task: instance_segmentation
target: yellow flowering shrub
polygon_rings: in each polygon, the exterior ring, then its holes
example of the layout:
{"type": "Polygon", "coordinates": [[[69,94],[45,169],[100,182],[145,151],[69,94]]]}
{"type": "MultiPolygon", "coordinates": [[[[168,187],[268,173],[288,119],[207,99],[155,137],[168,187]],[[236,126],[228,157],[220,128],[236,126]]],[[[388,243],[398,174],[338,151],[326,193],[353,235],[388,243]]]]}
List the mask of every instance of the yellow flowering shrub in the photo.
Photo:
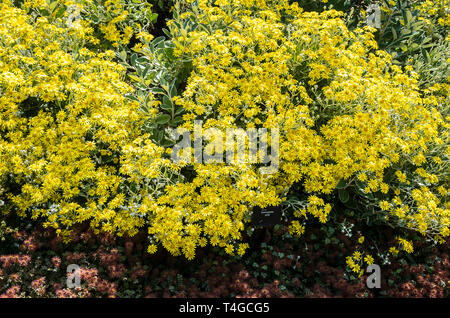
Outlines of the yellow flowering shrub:
{"type": "MultiPolygon", "coordinates": [[[[255,165],[246,165],[252,177],[260,181],[258,186],[248,183],[239,190],[246,206],[254,204],[264,206],[280,202],[293,184],[301,182],[307,193],[311,193],[306,209],[297,215],[303,219],[310,214],[325,223],[332,207],[316,195],[333,193],[336,187],[359,190],[361,197],[369,205],[378,205],[373,211],[389,222],[441,238],[449,235],[447,194],[448,176],[448,122],[437,109],[438,101],[433,95],[422,95],[417,85],[417,74],[410,70],[403,70],[391,63],[390,55],[377,50],[371,28],[356,29],[352,32],[347,29],[339,12],[331,10],[322,13],[304,12],[295,4],[289,5],[284,1],[205,1],[180,16],[181,21],[171,24],[177,54],[184,59],[192,59],[194,69],[183,94],[176,102],[186,110],[184,127],[193,129],[195,120],[203,120],[206,128],[280,128],[280,169],[275,175],[263,176],[255,165]],[[393,179],[392,174],[396,169],[405,169],[398,172],[400,179],[393,179]],[[190,23],[208,27],[189,27],[190,23]],[[418,195],[425,190],[428,196],[418,195]],[[184,29],[178,25],[188,25],[184,29]]],[[[229,193],[238,202],[241,197],[233,192],[233,185],[242,186],[241,178],[248,179],[249,172],[235,169],[233,177],[226,173],[218,173],[218,179],[230,188],[229,193]]],[[[221,164],[208,164],[208,174],[215,169],[223,172],[221,164]]],[[[303,232],[298,221],[291,225],[292,232],[303,232]]],[[[215,183],[204,184],[203,188],[218,188],[215,183]]]]}
{"type": "MultiPolygon", "coordinates": [[[[160,244],[173,254],[194,258],[196,247],[209,245],[222,247],[229,254],[243,254],[248,245],[242,242],[242,233],[251,219],[253,207],[283,204],[292,186],[300,184],[304,189],[305,205],[289,217],[291,233],[302,234],[305,230],[305,220],[311,216],[325,223],[334,208],[330,198],[338,195],[344,202],[351,194],[374,215],[379,215],[387,222],[441,239],[449,236],[448,173],[449,142],[448,119],[437,110],[444,108],[433,94],[421,94],[417,84],[417,73],[394,66],[388,53],[377,50],[372,28],[366,27],[349,31],[338,11],[304,12],[296,3],[290,4],[286,0],[186,1],[176,7],[176,18],[168,23],[176,59],[192,62],[192,70],[183,92],[171,101],[184,112],[180,126],[193,132],[198,128],[194,121],[203,120],[202,129],[251,128],[279,128],[279,169],[273,174],[262,173],[259,164],[193,163],[175,163],[170,158],[172,148],[156,143],[143,127],[146,122],[156,120],[163,109],[152,93],[143,100],[132,101],[124,96],[133,93],[133,87],[125,82],[125,68],[113,61],[113,51],[97,52],[98,38],[90,24],[82,19],[76,28],[67,28],[65,20],[47,18],[15,7],[8,1],[2,0],[0,10],[0,178],[7,188],[6,206],[21,215],[44,219],[45,224],[67,236],[74,224],[89,221],[96,230],[133,235],[143,228],[147,229],[151,244],[147,250],[152,254],[160,244]]],[[[127,40],[108,23],[101,28],[110,42],[124,44],[127,40]]],[[[149,44],[149,37],[143,36],[142,53],[149,44]]],[[[267,138],[267,143],[275,149],[274,139],[267,138]]]]}
{"type": "Polygon", "coordinates": [[[425,20],[430,24],[432,24],[433,20],[437,20],[437,23],[441,26],[448,27],[450,24],[450,13],[448,9],[449,8],[449,4],[447,0],[428,0],[424,1],[415,1],[415,4],[418,9],[420,13],[421,18],[425,20]]]}
{"type": "Polygon", "coordinates": [[[117,208],[123,203],[124,195],[121,191],[122,177],[119,173],[119,163],[121,152],[124,146],[130,147],[136,137],[142,138],[139,127],[142,117],[138,111],[138,103],[127,100],[123,95],[133,89],[123,81],[124,68],[111,60],[114,56],[112,50],[97,54],[82,45],[91,40],[91,30],[87,28],[70,29],[56,23],[51,24],[46,17],[34,18],[4,0],[0,5],[0,130],[0,177],[7,184],[6,207],[14,209],[20,215],[28,214],[35,218],[44,217],[46,226],[54,227],[64,234],[68,233],[72,225],[89,219],[94,227],[124,233],[134,234],[144,223],[140,218],[117,208]]]}
{"type": "Polygon", "coordinates": [[[157,15],[151,11],[152,4],[145,2],[140,2],[129,0],[50,0],[46,1],[40,0],[24,0],[23,8],[29,14],[46,17],[50,22],[73,29],[85,30],[92,33],[91,43],[95,44],[103,49],[112,48],[116,48],[128,45],[133,35],[137,38],[141,38],[150,39],[152,36],[148,33],[152,25],[156,21],[157,15]]]}

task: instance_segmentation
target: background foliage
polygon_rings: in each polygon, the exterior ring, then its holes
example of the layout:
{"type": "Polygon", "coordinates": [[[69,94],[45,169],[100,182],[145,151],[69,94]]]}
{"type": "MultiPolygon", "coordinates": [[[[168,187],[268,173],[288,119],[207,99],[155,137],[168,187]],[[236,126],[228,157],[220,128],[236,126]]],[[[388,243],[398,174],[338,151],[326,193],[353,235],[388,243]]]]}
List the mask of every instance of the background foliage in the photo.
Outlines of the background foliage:
{"type": "Polygon", "coordinates": [[[3,214],[0,229],[2,296],[121,296],[126,297],[186,295],[185,286],[197,286],[199,295],[316,296],[446,296],[448,291],[449,186],[449,13],[448,1],[377,1],[381,11],[381,28],[367,27],[367,9],[371,1],[160,1],[96,0],[14,1],[2,0],[0,12],[0,208],[3,214]],[[207,127],[231,128],[281,126],[280,171],[269,179],[260,174],[256,164],[237,168],[219,164],[175,164],[169,159],[174,141],[168,128],[193,128],[193,120],[203,119],[207,127]],[[282,225],[265,230],[250,225],[252,206],[283,205],[282,225]],[[63,288],[58,269],[70,261],[84,263],[86,286],[75,292],[63,288]],[[218,265],[236,274],[232,287],[209,282],[207,286],[189,275],[198,268],[211,268],[218,265]],[[159,276],[157,261],[183,262],[162,252],[159,247],[192,260],[197,253],[210,253],[205,262],[194,261],[185,272],[159,276]],[[386,265],[388,274],[383,293],[368,292],[362,285],[365,266],[374,262],[386,265]],[[309,271],[334,271],[334,275],[314,282],[309,271]],[[99,240],[92,251],[83,243],[99,240]],[[56,240],[50,249],[43,234],[56,240]],[[61,255],[65,248],[74,250],[70,255],[61,255]],[[71,244],[58,247],[60,238],[71,244]],[[308,263],[305,253],[318,261],[308,263]],[[233,269],[236,261],[245,267],[233,269]],[[149,270],[157,271],[148,279],[149,270]]]}

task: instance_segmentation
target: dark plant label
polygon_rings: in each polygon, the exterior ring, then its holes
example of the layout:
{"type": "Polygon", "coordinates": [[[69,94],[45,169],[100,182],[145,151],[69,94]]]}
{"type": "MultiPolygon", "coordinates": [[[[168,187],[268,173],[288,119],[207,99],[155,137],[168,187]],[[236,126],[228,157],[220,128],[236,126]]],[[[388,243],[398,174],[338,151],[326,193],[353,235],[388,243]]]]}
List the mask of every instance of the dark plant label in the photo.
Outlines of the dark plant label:
{"type": "Polygon", "coordinates": [[[252,217],[252,222],[253,226],[257,226],[268,227],[276,225],[281,223],[281,214],[282,216],[281,206],[269,206],[265,208],[263,208],[256,206],[258,207],[254,207],[252,217]]]}

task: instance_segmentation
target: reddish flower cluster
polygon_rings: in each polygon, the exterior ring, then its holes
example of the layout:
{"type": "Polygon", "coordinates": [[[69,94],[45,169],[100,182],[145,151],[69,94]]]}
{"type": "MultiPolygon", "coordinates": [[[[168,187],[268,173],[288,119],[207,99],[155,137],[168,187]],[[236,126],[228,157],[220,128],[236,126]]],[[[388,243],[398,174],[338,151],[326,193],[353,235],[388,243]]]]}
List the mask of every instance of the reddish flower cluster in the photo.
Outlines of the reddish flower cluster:
{"type": "Polygon", "coordinates": [[[109,272],[109,277],[113,279],[122,277],[127,270],[124,264],[120,263],[122,257],[119,253],[118,249],[112,248],[109,253],[101,249],[94,253],[94,257],[98,258],[102,266],[107,268],[109,272]]]}
{"type": "Polygon", "coordinates": [[[131,279],[135,280],[143,277],[147,275],[147,271],[141,267],[143,266],[141,265],[140,264],[135,267],[134,267],[132,272],[130,276],[131,278],[131,279]]]}
{"type": "MultiPolygon", "coordinates": [[[[152,291],[148,285],[146,289],[146,297],[206,297],[210,298],[235,296],[238,297],[293,297],[294,295],[280,290],[279,281],[275,280],[262,287],[259,281],[246,270],[243,264],[233,262],[233,263],[225,265],[224,259],[216,256],[217,261],[219,265],[215,265],[208,261],[200,265],[197,270],[190,278],[206,283],[208,287],[208,291],[201,290],[198,285],[190,283],[190,279],[179,279],[177,270],[162,270],[154,269],[151,273],[151,279],[156,281],[158,285],[168,281],[174,282],[177,286],[178,291],[174,296],[168,287],[158,292],[152,291]]],[[[206,257],[210,260],[213,255],[211,254],[206,257]]]]}
{"type": "Polygon", "coordinates": [[[33,252],[40,248],[40,244],[34,233],[33,234],[27,237],[20,246],[20,249],[23,251],[29,252],[33,252]]]}
{"type": "Polygon", "coordinates": [[[117,263],[121,261],[121,256],[116,248],[112,248],[109,253],[101,249],[95,253],[94,254],[95,257],[98,258],[103,266],[107,266],[112,265],[117,263]]]}
{"type": "Polygon", "coordinates": [[[77,298],[82,295],[83,296],[88,297],[91,295],[85,290],[81,290],[81,288],[78,292],[78,294],[73,290],[66,288],[64,289],[57,289],[55,293],[57,298],[77,298]]]}
{"type": "Polygon", "coordinates": [[[37,295],[41,296],[45,295],[46,290],[45,285],[46,278],[45,277],[41,277],[37,279],[32,281],[31,284],[32,289],[36,292],[37,295]]]}
{"type": "Polygon", "coordinates": [[[53,266],[56,268],[54,269],[59,269],[59,268],[61,264],[61,258],[57,256],[52,257],[52,261],[51,259],[53,266]]]}
{"type": "Polygon", "coordinates": [[[433,273],[426,273],[426,269],[424,265],[409,265],[405,264],[400,266],[396,264],[390,269],[388,271],[389,278],[393,275],[393,271],[398,268],[402,269],[401,274],[404,279],[408,279],[408,281],[399,285],[388,288],[388,296],[395,297],[421,297],[440,298],[445,297],[446,289],[449,289],[450,275],[450,263],[448,255],[434,251],[436,256],[433,266],[433,273]]]}
{"type": "MultiPolygon", "coordinates": [[[[13,282],[19,282],[20,280],[20,275],[18,273],[14,273],[10,275],[9,274],[9,279],[13,282]]],[[[1,277],[1,272],[0,275],[1,277]]]]}
{"type": "Polygon", "coordinates": [[[100,278],[99,275],[98,270],[93,268],[80,268],[80,277],[82,282],[86,282],[90,289],[98,291],[102,293],[108,294],[110,297],[114,297],[117,291],[115,283],[100,278]]]}
{"type": "Polygon", "coordinates": [[[0,294],[0,298],[20,298],[19,291],[20,293],[20,287],[17,285],[15,285],[11,287],[3,294],[0,294]]]}
{"type": "Polygon", "coordinates": [[[119,278],[123,276],[127,269],[126,268],[124,264],[114,264],[108,266],[109,273],[109,277],[114,279],[115,278],[119,278]]]}
{"type": "Polygon", "coordinates": [[[0,262],[1,262],[4,269],[5,269],[14,265],[18,265],[24,267],[28,266],[29,262],[30,262],[31,258],[29,255],[25,255],[16,254],[12,255],[1,255],[0,258],[0,262]]]}
{"type": "MultiPolygon", "coordinates": [[[[38,250],[26,247],[27,254],[0,255],[0,297],[113,297],[127,295],[154,297],[292,297],[300,295],[310,297],[375,297],[379,291],[372,291],[365,287],[366,276],[350,281],[344,278],[345,264],[341,263],[342,254],[350,255],[354,248],[354,242],[344,235],[337,233],[336,237],[341,245],[323,243],[320,231],[313,232],[317,239],[304,238],[300,246],[277,239],[277,232],[263,237],[265,245],[254,244],[251,264],[246,258],[240,261],[217,255],[214,251],[199,250],[198,261],[192,262],[171,256],[163,251],[153,255],[145,254],[145,235],[125,239],[116,245],[108,245],[117,240],[107,235],[95,235],[89,230],[77,230],[78,243],[63,244],[54,233],[47,229],[35,234],[15,233],[16,240],[21,241],[23,246],[37,246],[38,250]],[[72,289],[66,288],[66,267],[70,264],[80,265],[81,287],[72,289]]],[[[392,297],[447,297],[449,289],[442,284],[448,284],[450,268],[448,253],[448,245],[430,252],[428,261],[414,265],[403,265],[396,261],[382,269],[382,290],[392,297]],[[396,286],[388,285],[386,281],[396,281],[396,286]]]]}
{"type": "MultiPolygon", "coordinates": [[[[354,282],[350,282],[344,279],[344,270],[330,266],[322,262],[318,262],[316,269],[316,273],[320,274],[320,279],[327,288],[322,287],[317,282],[311,289],[311,293],[308,297],[319,297],[323,298],[336,297],[364,297],[365,292],[369,298],[373,296],[371,291],[367,289],[365,284],[366,278],[365,276],[360,277],[360,279],[354,282]]],[[[311,270],[307,272],[311,275],[311,270]]]]}
{"type": "Polygon", "coordinates": [[[80,260],[84,260],[86,257],[86,253],[74,253],[68,252],[66,255],[66,260],[70,263],[77,264],[80,260]]]}

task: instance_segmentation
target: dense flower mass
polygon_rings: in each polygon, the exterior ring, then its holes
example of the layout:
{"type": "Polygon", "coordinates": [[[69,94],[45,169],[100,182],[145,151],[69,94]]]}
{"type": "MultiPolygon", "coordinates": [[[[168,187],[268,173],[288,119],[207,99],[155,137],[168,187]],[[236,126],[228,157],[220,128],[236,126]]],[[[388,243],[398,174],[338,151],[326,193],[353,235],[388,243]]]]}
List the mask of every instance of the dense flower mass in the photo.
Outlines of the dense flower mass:
{"type": "MultiPolygon", "coordinates": [[[[411,66],[403,69],[393,63],[391,55],[379,49],[374,37],[375,29],[367,26],[350,30],[339,11],[308,12],[286,0],[219,0],[177,1],[174,17],[168,24],[173,60],[187,64],[190,71],[180,93],[176,94],[164,84],[161,90],[151,78],[139,86],[128,81],[128,70],[117,58],[126,59],[121,51],[133,37],[139,41],[131,58],[132,65],[148,60],[155,65],[161,64],[155,51],[156,41],[125,7],[126,1],[102,1],[105,19],[92,23],[91,1],[55,1],[61,15],[44,13],[45,2],[27,1],[21,10],[7,0],[2,0],[0,6],[0,179],[7,192],[4,207],[21,215],[40,219],[67,238],[75,224],[89,221],[94,229],[133,236],[143,227],[148,231],[151,254],[161,245],[173,254],[194,258],[196,249],[207,245],[220,246],[228,253],[242,255],[249,245],[241,240],[244,229],[249,229],[253,206],[285,205],[293,189],[302,188],[301,202],[292,213],[285,211],[290,231],[299,235],[304,233],[308,218],[313,217],[325,224],[332,213],[339,213],[333,200],[337,197],[346,204],[350,196],[370,212],[368,218],[379,219],[393,226],[414,230],[436,241],[444,241],[450,235],[449,170],[450,144],[448,102],[434,91],[448,91],[448,84],[421,91],[416,73],[411,66]],[[237,164],[202,162],[171,162],[172,147],[159,141],[147,130],[148,124],[160,123],[161,134],[169,121],[194,133],[197,121],[203,121],[202,129],[253,128],[279,128],[279,169],[271,174],[263,173],[260,164],[248,163],[237,164]],[[68,20],[73,3],[80,7],[80,15],[68,20]],[[145,98],[135,93],[149,88],[145,98]],[[156,95],[169,90],[161,102],[156,95]]],[[[413,251],[406,240],[398,239],[404,250],[413,251]]],[[[137,74],[148,73],[148,68],[133,67],[137,74]]],[[[267,142],[275,152],[275,140],[269,137],[267,142]]],[[[431,14],[425,3],[422,8],[424,15],[431,14]]],[[[369,254],[366,263],[374,262],[369,254]]]]}
{"type": "MultiPolygon", "coordinates": [[[[447,194],[448,176],[448,123],[434,106],[439,102],[432,96],[421,96],[417,88],[416,74],[410,70],[403,71],[391,63],[390,56],[377,49],[370,28],[349,31],[337,11],[326,11],[320,14],[304,12],[294,4],[289,5],[282,1],[221,1],[217,2],[199,1],[198,10],[182,14],[182,20],[202,25],[208,25],[208,29],[184,30],[174,26],[176,53],[184,58],[191,58],[194,68],[182,97],[176,101],[186,110],[184,127],[192,127],[194,120],[203,119],[206,127],[227,128],[278,127],[282,130],[280,144],[281,165],[278,173],[269,177],[262,176],[256,166],[247,165],[243,171],[217,165],[208,164],[206,178],[199,178],[205,167],[199,164],[197,177],[188,185],[207,189],[208,197],[223,186],[236,202],[242,200],[245,206],[255,203],[262,206],[277,203],[295,182],[302,182],[306,192],[311,193],[306,208],[297,214],[301,217],[310,214],[325,222],[332,207],[315,195],[332,193],[341,179],[349,186],[352,179],[360,180],[364,194],[372,194],[372,203],[379,202],[385,218],[418,231],[445,237],[449,234],[447,194]],[[412,171],[407,178],[402,170],[412,171]],[[210,177],[214,170],[218,171],[214,178],[210,177]]],[[[293,229],[299,228],[299,223],[293,222],[293,229]]]]}
{"type": "Polygon", "coordinates": [[[138,130],[140,117],[137,111],[137,103],[131,102],[123,96],[133,88],[123,81],[124,68],[110,59],[115,56],[113,51],[95,53],[82,45],[93,40],[90,29],[81,27],[71,29],[62,24],[50,23],[47,18],[31,15],[6,3],[2,3],[0,19],[1,47],[1,158],[2,163],[0,169],[2,178],[13,181],[7,199],[21,216],[28,213],[34,218],[44,216],[48,225],[64,231],[74,223],[89,220],[105,229],[112,228],[115,221],[121,232],[135,228],[140,222],[126,213],[117,219],[118,215],[114,210],[122,201],[118,188],[121,182],[117,167],[121,149],[139,134],[138,130]]]}

